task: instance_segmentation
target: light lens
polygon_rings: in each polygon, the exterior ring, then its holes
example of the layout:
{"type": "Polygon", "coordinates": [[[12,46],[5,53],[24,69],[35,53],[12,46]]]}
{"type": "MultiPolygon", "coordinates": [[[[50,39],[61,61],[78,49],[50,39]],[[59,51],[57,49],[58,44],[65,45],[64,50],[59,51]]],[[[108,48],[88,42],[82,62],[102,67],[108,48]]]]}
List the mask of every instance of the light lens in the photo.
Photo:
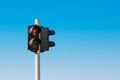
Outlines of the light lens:
{"type": "Polygon", "coordinates": [[[35,28],[33,28],[32,32],[33,36],[36,36],[38,34],[38,30],[35,28]]]}

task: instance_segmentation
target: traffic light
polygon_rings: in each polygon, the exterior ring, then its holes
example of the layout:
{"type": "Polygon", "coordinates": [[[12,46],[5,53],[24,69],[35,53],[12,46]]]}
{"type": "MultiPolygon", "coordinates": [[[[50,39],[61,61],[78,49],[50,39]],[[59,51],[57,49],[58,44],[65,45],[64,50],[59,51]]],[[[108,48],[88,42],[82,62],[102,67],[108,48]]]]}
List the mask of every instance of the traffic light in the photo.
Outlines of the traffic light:
{"type": "Polygon", "coordinates": [[[36,53],[39,49],[40,52],[48,51],[49,49],[49,47],[54,47],[55,45],[56,44],[52,41],[49,41],[49,36],[51,35],[55,35],[55,31],[51,30],[48,29],[50,28],[46,28],[42,26],[32,25],[30,26],[28,26],[28,50],[29,50],[36,53]]]}
{"type": "Polygon", "coordinates": [[[39,35],[41,31],[40,27],[36,25],[30,25],[32,26],[28,26],[28,50],[29,50],[36,53],[39,49],[40,42],[41,42],[39,38],[39,35]]]}
{"type": "Polygon", "coordinates": [[[41,44],[40,49],[41,53],[42,52],[50,50],[49,49],[49,47],[51,47],[55,46],[55,43],[53,41],[49,41],[49,36],[51,35],[55,35],[55,31],[51,30],[48,29],[50,28],[41,27],[41,35],[40,36],[41,42],[40,46],[41,44]]]}

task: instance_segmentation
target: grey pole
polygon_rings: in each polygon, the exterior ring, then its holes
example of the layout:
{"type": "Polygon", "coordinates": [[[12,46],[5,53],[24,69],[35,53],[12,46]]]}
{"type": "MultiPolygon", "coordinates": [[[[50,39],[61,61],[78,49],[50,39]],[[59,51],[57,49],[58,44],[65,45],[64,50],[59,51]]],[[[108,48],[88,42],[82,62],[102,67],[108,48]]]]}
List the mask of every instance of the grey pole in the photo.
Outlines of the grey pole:
{"type": "MultiPolygon", "coordinates": [[[[35,57],[35,80],[40,80],[40,49],[36,52],[35,57]]],[[[40,24],[40,23],[39,19],[35,19],[35,24],[39,26],[40,24]]]]}

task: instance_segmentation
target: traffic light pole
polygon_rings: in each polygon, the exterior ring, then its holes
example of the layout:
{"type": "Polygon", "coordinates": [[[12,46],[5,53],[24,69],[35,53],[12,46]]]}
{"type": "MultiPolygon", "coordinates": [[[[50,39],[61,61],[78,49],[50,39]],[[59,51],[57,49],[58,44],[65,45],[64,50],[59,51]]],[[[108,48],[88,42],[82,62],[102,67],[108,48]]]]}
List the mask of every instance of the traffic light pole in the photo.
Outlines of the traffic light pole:
{"type": "MultiPolygon", "coordinates": [[[[40,80],[40,48],[39,51],[36,52],[35,57],[35,80],[40,80]]],[[[40,23],[38,19],[37,19],[35,19],[35,25],[38,25],[39,27],[40,23]]]]}
{"type": "Polygon", "coordinates": [[[50,46],[51,47],[54,47],[55,46],[55,42],[53,41],[49,41],[49,36],[54,35],[55,35],[55,31],[53,30],[49,30],[49,28],[47,27],[43,27],[45,26],[40,27],[40,21],[37,19],[35,19],[35,25],[29,25],[28,28],[28,50],[33,51],[31,52],[35,52],[35,80],[40,80],[40,53],[47,51],[49,51],[50,46]]]}
{"type": "Polygon", "coordinates": [[[40,80],[40,52],[39,52],[35,54],[35,80],[40,80]]]}

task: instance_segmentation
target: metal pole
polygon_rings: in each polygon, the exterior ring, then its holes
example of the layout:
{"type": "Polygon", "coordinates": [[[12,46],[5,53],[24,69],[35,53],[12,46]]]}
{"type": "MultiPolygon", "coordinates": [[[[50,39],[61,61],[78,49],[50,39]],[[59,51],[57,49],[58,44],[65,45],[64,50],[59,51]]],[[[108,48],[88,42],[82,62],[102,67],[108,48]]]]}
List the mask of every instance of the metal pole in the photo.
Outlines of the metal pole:
{"type": "MultiPolygon", "coordinates": [[[[39,51],[36,52],[35,57],[35,80],[40,80],[40,48],[39,51]]],[[[39,27],[40,23],[38,19],[37,19],[35,19],[35,25],[38,25],[39,27]]]]}

